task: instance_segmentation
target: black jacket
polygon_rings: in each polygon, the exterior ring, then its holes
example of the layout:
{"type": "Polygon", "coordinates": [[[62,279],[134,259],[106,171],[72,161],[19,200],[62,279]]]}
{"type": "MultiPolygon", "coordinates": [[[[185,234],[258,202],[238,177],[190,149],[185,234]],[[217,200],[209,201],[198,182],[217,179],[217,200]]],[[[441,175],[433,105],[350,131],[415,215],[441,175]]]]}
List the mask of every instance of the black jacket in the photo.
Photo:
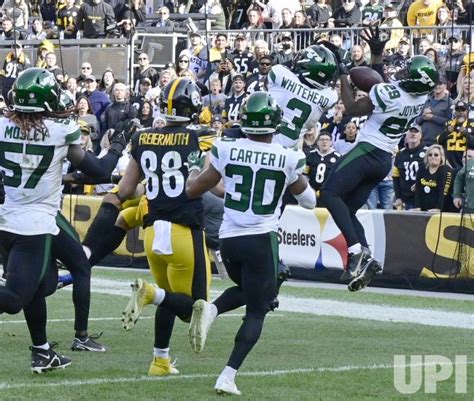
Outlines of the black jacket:
{"type": "Polygon", "coordinates": [[[83,31],[83,36],[86,38],[101,38],[105,37],[107,32],[109,32],[115,28],[116,22],[113,8],[108,4],[103,2],[103,1],[98,4],[94,4],[91,0],[89,0],[81,5],[77,18],[78,29],[83,31]]]}

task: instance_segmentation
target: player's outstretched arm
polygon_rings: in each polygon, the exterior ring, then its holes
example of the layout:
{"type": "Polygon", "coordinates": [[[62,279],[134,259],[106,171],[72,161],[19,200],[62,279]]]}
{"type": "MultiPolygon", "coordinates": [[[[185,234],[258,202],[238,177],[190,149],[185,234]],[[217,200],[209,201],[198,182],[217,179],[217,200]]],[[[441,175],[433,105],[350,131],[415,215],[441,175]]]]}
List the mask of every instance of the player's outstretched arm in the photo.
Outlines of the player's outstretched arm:
{"type": "Polygon", "coordinates": [[[203,194],[213,188],[218,184],[221,179],[220,173],[210,164],[205,170],[200,173],[197,172],[197,170],[191,172],[188,178],[187,183],[186,193],[187,197],[191,199],[198,198],[203,194]]]}
{"type": "Polygon", "coordinates": [[[308,209],[312,209],[316,207],[316,195],[313,189],[309,186],[306,178],[301,175],[299,175],[297,180],[289,186],[290,191],[298,202],[298,204],[304,208],[308,209]]]}
{"type": "Polygon", "coordinates": [[[365,116],[371,114],[374,109],[374,106],[369,96],[363,97],[356,101],[355,101],[352,89],[348,79],[348,72],[343,70],[340,75],[341,89],[341,98],[344,104],[346,112],[349,116],[365,116]]]}
{"type": "Polygon", "coordinates": [[[138,165],[135,159],[131,158],[128,164],[127,168],[123,177],[119,185],[119,190],[117,196],[119,200],[130,199],[134,197],[137,186],[141,179],[141,173],[138,165]]]}

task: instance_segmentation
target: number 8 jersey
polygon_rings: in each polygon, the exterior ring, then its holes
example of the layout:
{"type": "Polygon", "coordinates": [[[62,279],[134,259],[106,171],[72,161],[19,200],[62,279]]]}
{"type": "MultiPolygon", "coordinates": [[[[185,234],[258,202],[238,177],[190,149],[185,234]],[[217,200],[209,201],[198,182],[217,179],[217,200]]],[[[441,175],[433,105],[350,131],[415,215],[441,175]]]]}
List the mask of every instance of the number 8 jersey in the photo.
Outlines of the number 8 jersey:
{"type": "Polygon", "coordinates": [[[219,238],[224,238],[247,235],[260,234],[277,231],[283,192],[287,186],[295,182],[303,171],[305,164],[305,154],[301,151],[287,148],[275,143],[271,144],[253,141],[249,139],[237,139],[223,138],[215,143],[211,151],[211,164],[221,175],[224,181],[225,193],[224,205],[225,211],[219,234],[219,238]]]}
{"type": "Polygon", "coordinates": [[[167,126],[160,129],[152,129],[138,132],[132,139],[132,154],[145,178],[146,195],[148,202],[148,213],[144,220],[144,227],[151,226],[155,220],[163,220],[191,227],[200,228],[202,224],[202,214],[203,208],[201,199],[188,200],[185,193],[185,183],[188,177],[187,159],[189,154],[200,149],[198,131],[182,126],[167,126]]]}
{"type": "Polygon", "coordinates": [[[63,159],[67,156],[69,145],[81,143],[80,127],[73,121],[60,119],[47,119],[43,121],[45,126],[31,130],[27,137],[9,118],[0,118],[0,167],[5,173],[4,183],[5,187],[5,203],[0,208],[0,230],[23,235],[55,234],[59,232],[55,218],[60,206],[63,159]]]}

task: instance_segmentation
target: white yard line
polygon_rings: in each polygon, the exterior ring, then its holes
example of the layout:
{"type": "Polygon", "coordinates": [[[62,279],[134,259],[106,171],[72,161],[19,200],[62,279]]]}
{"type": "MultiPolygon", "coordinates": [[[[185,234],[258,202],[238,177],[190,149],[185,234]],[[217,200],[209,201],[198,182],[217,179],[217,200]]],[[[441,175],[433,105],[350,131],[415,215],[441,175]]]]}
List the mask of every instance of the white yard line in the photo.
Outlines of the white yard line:
{"type": "MultiPolygon", "coordinates": [[[[66,387],[77,386],[93,386],[105,384],[124,383],[136,383],[152,381],[177,381],[216,378],[218,374],[217,370],[215,374],[200,374],[178,375],[172,375],[164,377],[153,377],[147,376],[129,377],[109,378],[82,380],[72,380],[50,381],[45,383],[37,382],[14,383],[0,382],[0,390],[8,390],[66,386],[66,387]]],[[[414,364],[400,365],[386,364],[366,365],[356,366],[352,365],[331,367],[315,367],[280,370],[239,372],[239,377],[259,377],[282,376],[294,374],[329,373],[336,373],[366,370],[376,370],[400,368],[406,367],[431,366],[435,364],[414,364]]],[[[473,365],[474,361],[468,361],[467,365],[473,365]]],[[[436,364],[439,366],[443,364],[436,364]]]]}

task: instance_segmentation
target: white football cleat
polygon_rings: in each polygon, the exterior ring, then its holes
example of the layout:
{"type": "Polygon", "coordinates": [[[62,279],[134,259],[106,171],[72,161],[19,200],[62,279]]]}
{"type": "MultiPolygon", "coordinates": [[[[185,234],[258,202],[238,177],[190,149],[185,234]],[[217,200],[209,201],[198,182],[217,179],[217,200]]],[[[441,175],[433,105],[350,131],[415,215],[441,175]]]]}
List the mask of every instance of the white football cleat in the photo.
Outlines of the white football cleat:
{"type": "Polygon", "coordinates": [[[224,376],[219,376],[216,382],[214,389],[215,389],[217,394],[222,395],[241,395],[241,393],[238,389],[234,381],[224,376]]]}
{"type": "Polygon", "coordinates": [[[212,304],[202,299],[194,302],[193,309],[188,335],[189,340],[193,349],[197,354],[203,351],[209,330],[215,318],[212,312],[212,304]]]}

